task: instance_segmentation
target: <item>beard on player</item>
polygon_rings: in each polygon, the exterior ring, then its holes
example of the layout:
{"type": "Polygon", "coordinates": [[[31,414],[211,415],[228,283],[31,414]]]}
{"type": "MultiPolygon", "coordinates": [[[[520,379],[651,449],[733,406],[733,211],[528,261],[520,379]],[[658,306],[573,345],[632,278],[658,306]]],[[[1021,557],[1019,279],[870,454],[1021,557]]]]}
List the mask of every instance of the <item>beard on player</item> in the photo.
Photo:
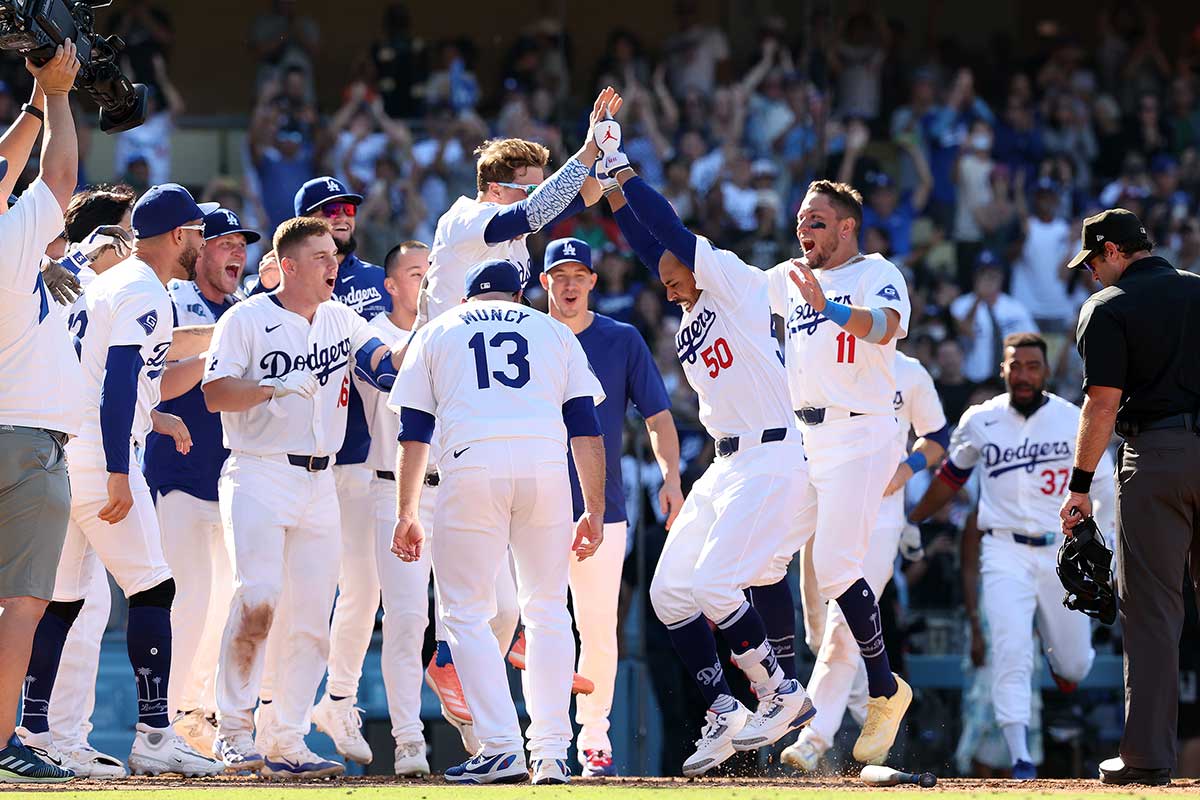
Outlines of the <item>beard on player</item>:
{"type": "Polygon", "coordinates": [[[182,275],[178,276],[185,280],[195,280],[196,276],[196,265],[199,255],[199,249],[194,247],[188,247],[181,252],[178,257],[178,265],[182,270],[182,275]]]}
{"type": "Polygon", "coordinates": [[[356,238],[352,232],[343,240],[335,237],[335,243],[337,250],[338,256],[347,256],[355,252],[357,247],[356,238]]]}

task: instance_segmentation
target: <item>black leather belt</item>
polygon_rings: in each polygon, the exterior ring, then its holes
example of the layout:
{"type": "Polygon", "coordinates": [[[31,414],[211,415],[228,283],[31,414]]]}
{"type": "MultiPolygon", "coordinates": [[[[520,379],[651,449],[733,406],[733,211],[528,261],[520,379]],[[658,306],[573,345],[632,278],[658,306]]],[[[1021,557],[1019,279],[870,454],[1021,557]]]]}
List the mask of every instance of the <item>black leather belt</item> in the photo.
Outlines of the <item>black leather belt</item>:
{"type": "Polygon", "coordinates": [[[319,457],[308,455],[302,455],[288,454],[287,459],[291,465],[303,468],[310,472],[315,472],[322,471],[328,468],[330,464],[330,456],[319,457]]]}
{"type": "Polygon", "coordinates": [[[1178,428],[1200,432],[1200,421],[1194,413],[1181,413],[1146,422],[1118,422],[1115,427],[1116,433],[1124,438],[1134,437],[1147,431],[1178,428]]]}
{"type": "MultiPolygon", "coordinates": [[[[742,437],[732,436],[718,439],[715,443],[717,457],[729,457],[739,450],[742,437]]],[[[782,441],[787,437],[787,428],[771,428],[763,431],[759,439],[759,443],[782,441]]]]}
{"type": "MultiPolygon", "coordinates": [[[[425,486],[435,487],[440,484],[440,474],[436,471],[425,474],[424,481],[425,486]]],[[[394,471],[388,471],[376,470],[375,475],[378,479],[392,481],[396,480],[394,471]]]]}
{"type": "MultiPolygon", "coordinates": [[[[798,418],[807,425],[815,425],[822,424],[825,420],[827,408],[804,407],[795,411],[798,418]]],[[[857,412],[849,412],[849,417],[863,416],[857,412]]]]}
{"type": "MultiPolygon", "coordinates": [[[[1009,534],[1014,542],[1033,547],[1040,547],[1054,544],[1057,540],[1057,535],[1053,533],[1048,533],[1042,536],[1037,537],[1033,537],[1014,532],[1000,532],[1009,534]]],[[[993,535],[994,530],[986,530],[987,535],[993,535]]]]}

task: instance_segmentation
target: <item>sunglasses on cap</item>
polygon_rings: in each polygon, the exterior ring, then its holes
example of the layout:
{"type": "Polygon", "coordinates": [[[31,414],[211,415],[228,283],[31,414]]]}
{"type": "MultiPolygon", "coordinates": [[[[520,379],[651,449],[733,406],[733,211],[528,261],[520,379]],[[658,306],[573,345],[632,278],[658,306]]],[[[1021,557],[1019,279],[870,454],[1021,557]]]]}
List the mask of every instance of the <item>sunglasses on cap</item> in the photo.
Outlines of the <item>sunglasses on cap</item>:
{"type": "Polygon", "coordinates": [[[356,216],[357,210],[357,205],[347,202],[332,202],[322,205],[319,210],[321,214],[326,217],[332,218],[340,215],[344,215],[352,218],[356,216]]]}
{"type": "Polygon", "coordinates": [[[497,185],[507,188],[524,191],[527,197],[530,195],[538,188],[539,184],[520,184],[509,182],[496,182],[497,185]]]}

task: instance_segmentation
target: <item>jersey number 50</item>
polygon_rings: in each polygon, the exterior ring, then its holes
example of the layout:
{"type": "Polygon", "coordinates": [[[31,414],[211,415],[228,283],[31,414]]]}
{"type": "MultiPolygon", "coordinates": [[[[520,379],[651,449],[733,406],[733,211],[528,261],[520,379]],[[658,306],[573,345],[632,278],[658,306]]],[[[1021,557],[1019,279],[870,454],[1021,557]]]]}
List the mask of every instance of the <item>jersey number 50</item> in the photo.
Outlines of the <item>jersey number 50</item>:
{"type": "Polygon", "coordinates": [[[476,333],[469,341],[468,345],[474,354],[478,386],[479,390],[491,388],[491,378],[510,388],[522,388],[529,382],[530,376],[529,351],[527,339],[519,333],[506,331],[495,334],[485,345],[485,337],[483,332],[476,333]],[[508,366],[503,370],[489,371],[487,348],[499,349],[510,343],[514,349],[506,354],[508,366]],[[516,375],[509,374],[509,367],[515,367],[516,375]]]}
{"type": "Polygon", "coordinates": [[[705,365],[709,368],[708,375],[712,378],[717,377],[720,371],[731,366],[734,359],[728,344],[724,338],[717,338],[711,347],[702,351],[701,356],[705,365]]]}

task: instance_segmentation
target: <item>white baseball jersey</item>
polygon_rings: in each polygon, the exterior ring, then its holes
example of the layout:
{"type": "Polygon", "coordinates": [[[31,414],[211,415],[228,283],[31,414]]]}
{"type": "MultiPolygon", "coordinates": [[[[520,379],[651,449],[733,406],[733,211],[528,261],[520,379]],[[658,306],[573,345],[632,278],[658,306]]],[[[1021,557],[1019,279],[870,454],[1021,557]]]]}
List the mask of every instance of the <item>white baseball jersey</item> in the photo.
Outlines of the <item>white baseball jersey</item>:
{"type": "Polygon", "coordinates": [[[444,451],[459,450],[465,445],[486,439],[546,438],[567,446],[567,432],[562,415],[562,404],[573,398],[591,396],[597,406],[605,398],[602,387],[590,368],[582,347],[570,328],[531,308],[503,300],[470,302],[420,328],[409,347],[389,398],[389,406],[398,413],[403,406],[436,415],[444,451]]]}
{"type": "Polygon", "coordinates": [[[84,414],[80,435],[83,440],[101,442],[99,407],[109,347],[133,345],[138,346],[143,365],[139,373],[135,414],[131,434],[134,441],[142,445],[151,427],[150,412],[160,401],[160,383],[172,337],[173,322],[172,303],[164,285],[150,266],[137,257],[131,257],[107,270],[92,280],[83,297],[83,308],[72,315],[72,330],[80,344],[79,354],[84,380],[84,414]]]}
{"type": "MultiPolygon", "coordinates": [[[[363,399],[364,412],[370,434],[370,448],[365,464],[370,470],[395,471],[399,427],[399,415],[388,406],[389,395],[376,390],[356,375],[354,379],[358,385],[363,399]]],[[[411,333],[393,324],[386,314],[377,314],[369,324],[375,335],[385,344],[391,346],[408,338],[411,333]]]]}
{"type": "MultiPolygon", "coordinates": [[[[978,524],[981,530],[1002,530],[1037,536],[1061,530],[1059,511],[1068,485],[1073,463],[1080,408],[1056,395],[1047,393],[1047,401],[1027,419],[1011,406],[1009,395],[1005,393],[970,408],[964,413],[951,439],[948,462],[962,473],[981,467],[978,524]]],[[[1092,489],[1098,502],[1097,519],[1103,530],[1110,531],[1113,517],[1113,463],[1106,451],[1098,464],[1092,489]]]]}
{"type": "Polygon", "coordinates": [[[894,337],[884,346],[861,341],[808,305],[789,276],[791,262],[783,262],[770,271],[771,310],[785,319],[788,384],[794,408],[815,407],[834,407],[862,414],[892,415],[895,389],[894,358],[897,340],[906,337],[910,313],[910,305],[903,276],[891,262],[877,254],[857,256],[840,267],[814,271],[827,298],[838,303],[873,309],[892,309],[899,313],[900,321],[894,337]]]}
{"type": "Polygon", "coordinates": [[[48,186],[40,178],[34,181],[7,213],[0,215],[0,328],[0,424],[42,428],[73,434],[77,432],[82,412],[81,380],[76,357],[60,318],[49,309],[57,305],[45,287],[40,272],[41,260],[46,247],[63,228],[63,211],[48,186]]]}
{"type": "Polygon", "coordinates": [[[676,337],[677,352],[687,380],[698,395],[700,420],[713,439],[745,435],[771,428],[796,427],[787,391],[787,378],[777,340],[773,334],[766,272],[746,264],[732,252],[715,249],[709,241],[698,236],[695,261],[696,285],[702,291],[696,304],[683,315],[676,337]]]}
{"type": "Polygon", "coordinates": [[[523,286],[530,278],[530,257],[525,238],[521,237],[492,245],[485,242],[484,231],[495,215],[506,207],[500,204],[480,201],[462,195],[438,221],[430,256],[430,266],[423,284],[418,305],[418,326],[438,317],[443,312],[460,304],[465,294],[466,275],[473,266],[490,259],[502,259],[513,263],[518,268],[523,286]]]}
{"type": "Polygon", "coordinates": [[[284,376],[295,370],[307,370],[318,379],[320,387],[312,399],[293,394],[258,405],[244,412],[225,412],[221,414],[225,446],[232,451],[261,456],[284,454],[331,456],[341,447],[345,434],[350,385],[351,363],[356,353],[374,337],[374,330],[352,309],[332,299],[319,305],[311,324],[305,318],[284,308],[275,295],[256,295],[232,307],[217,323],[208,355],[204,384],[229,376],[256,381],[284,376]]]}
{"type": "Polygon", "coordinates": [[[896,389],[893,402],[894,411],[900,426],[900,442],[902,451],[907,452],[909,429],[913,431],[918,438],[940,430],[947,424],[943,409],[930,375],[918,360],[897,351],[895,358],[896,389]]]}

